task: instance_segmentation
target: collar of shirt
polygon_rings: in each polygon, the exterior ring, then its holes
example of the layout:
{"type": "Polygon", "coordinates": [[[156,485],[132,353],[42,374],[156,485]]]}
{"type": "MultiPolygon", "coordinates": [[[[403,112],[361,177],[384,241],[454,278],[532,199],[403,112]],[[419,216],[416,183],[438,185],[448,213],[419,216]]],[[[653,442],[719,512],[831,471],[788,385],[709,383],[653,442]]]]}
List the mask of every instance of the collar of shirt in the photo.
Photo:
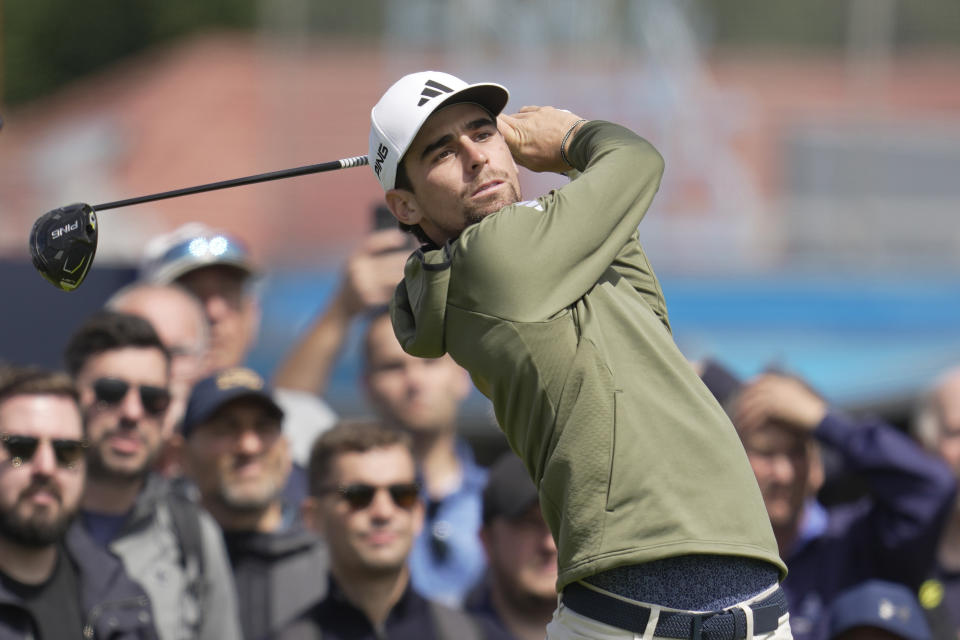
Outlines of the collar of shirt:
{"type": "Polygon", "coordinates": [[[359,640],[369,638],[392,638],[391,631],[401,627],[418,627],[422,625],[424,629],[424,638],[432,637],[431,619],[427,601],[415,593],[408,582],[403,594],[389,612],[382,629],[375,629],[365,613],[348,600],[345,594],[331,575],[328,595],[318,608],[316,619],[321,629],[336,638],[347,638],[359,640]]]}
{"type": "Polygon", "coordinates": [[[792,556],[796,554],[812,541],[823,535],[827,528],[828,524],[828,514],[826,508],[822,505],[814,498],[808,498],[804,504],[800,527],[796,538],[792,546],[788,555],[792,556]]]}

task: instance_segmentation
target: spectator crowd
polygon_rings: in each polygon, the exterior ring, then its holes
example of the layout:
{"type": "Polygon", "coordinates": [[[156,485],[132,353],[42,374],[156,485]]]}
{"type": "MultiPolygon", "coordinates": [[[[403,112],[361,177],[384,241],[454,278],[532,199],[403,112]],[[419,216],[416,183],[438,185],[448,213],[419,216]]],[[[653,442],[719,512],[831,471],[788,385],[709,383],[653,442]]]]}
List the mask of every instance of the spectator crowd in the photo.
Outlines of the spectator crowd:
{"type": "MultiPolygon", "coordinates": [[[[397,230],[375,230],[352,252],[334,296],[267,379],[243,365],[257,337],[261,313],[257,286],[261,274],[241,240],[226,232],[191,223],[148,245],[138,281],[118,291],[69,338],[60,373],[21,363],[0,363],[0,638],[306,639],[541,640],[557,605],[557,547],[539,509],[538,492],[521,460],[507,449],[489,468],[480,465],[458,427],[458,414],[471,389],[470,377],[449,357],[421,359],[405,353],[396,340],[386,308],[411,249],[409,236],[397,230]],[[369,416],[336,416],[323,400],[334,364],[354,322],[363,325],[361,386],[371,411],[369,416]]],[[[960,631],[960,512],[955,501],[960,466],[960,372],[947,372],[919,402],[910,431],[833,407],[802,379],[780,371],[740,381],[719,362],[690,363],[733,423],[756,478],[788,576],[783,580],[794,638],[958,638],[960,631]],[[823,504],[822,488],[856,478],[856,496],[823,504]]]]}

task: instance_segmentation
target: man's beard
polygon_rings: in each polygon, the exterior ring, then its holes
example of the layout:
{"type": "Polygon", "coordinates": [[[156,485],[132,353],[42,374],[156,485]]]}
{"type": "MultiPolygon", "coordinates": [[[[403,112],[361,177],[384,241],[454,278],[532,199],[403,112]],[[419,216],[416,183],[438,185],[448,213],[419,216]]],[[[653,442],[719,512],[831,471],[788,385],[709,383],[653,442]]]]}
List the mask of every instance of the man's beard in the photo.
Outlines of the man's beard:
{"type": "Polygon", "coordinates": [[[521,201],[521,195],[518,189],[513,184],[506,182],[506,186],[509,191],[505,196],[504,200],[499,201],[494,205],[482,205],[475,207],[468,207],[464,213],[465,228],[477,223],[506,206],[521,201]],[[488,210],[492,207],[496,207],[491,210],[488,210]]]}
{"type": "Polygon", "coordinates": [[[222,483],[216,495],[220,503],[229,510],[244,513],[257,513],[265,510],[279,498],[283,487],[271,482],[270,486],[266,486],[263,490],[254,495],[247,493],[239,494],[226,485],[222,483]]]}
{"type": "Polygon", "coordinates": [[[44,488],[54,493],[60,502],[61,510],[58,516],[46,522],[35,514],[32,518],[23,519],[16,515],[16,504],[10,510],[0,510],[0,536],[23,547],[32,548],[43,548],[51,545],[62,539],[73,520],[76,513],[76,506],[71,512],[63,508],[61,494],[52,487],[33,485],[20,494],[17,504],[38,489],[44,488]]]}
{"type": "Polygon", "coordinates": [[[365,558],[361,560],[360,570],[363,576],[369,579],[381,579],[395,576],[402,572],[406,566],[407,560],[407,555],[391,560],[379,560],[372,561],[365,558]]]}
{"type": "Polygon", "coordinates": [[[159,448],[149,452],[141,466],[133,469],[116,468],[110,465],[100,451],[100,447],[96,445],[88,448],[87,463],[87,469],[88,477],[100,479],[111,479],[126,482],[139,481],[146,477],[154,465],[159,455],[159,448]]]}

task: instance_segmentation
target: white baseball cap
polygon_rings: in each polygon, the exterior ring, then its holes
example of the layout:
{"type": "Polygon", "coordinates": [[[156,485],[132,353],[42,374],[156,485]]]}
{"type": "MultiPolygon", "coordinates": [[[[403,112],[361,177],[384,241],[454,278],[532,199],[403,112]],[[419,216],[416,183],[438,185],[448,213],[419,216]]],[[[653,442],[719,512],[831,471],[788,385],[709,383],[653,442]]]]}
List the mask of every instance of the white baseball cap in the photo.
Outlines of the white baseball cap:
{"type": "Polygon", "coordinates": [[[506,87],[491,83],[469,84],[451,74],[435,71],[423,71],[404,76],[390,87],[371,111],[371,129],[369,143],[369,163],[385,191],[395,187],[396,169],[426,119],[441,107],[456,103],[470,102],[477,104],[495,116],[501,112],[510,97],[506,87]]]}

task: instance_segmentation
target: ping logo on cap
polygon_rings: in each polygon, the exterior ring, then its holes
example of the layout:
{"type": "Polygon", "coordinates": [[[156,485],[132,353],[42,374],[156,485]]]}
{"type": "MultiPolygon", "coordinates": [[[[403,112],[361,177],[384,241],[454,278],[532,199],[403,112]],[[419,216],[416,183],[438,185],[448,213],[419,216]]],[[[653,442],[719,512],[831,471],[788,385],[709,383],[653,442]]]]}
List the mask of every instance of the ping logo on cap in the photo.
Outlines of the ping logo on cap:
{"type": "Polygon", "coordinates": [[[433,80],[428,80],[421,92],[421,96],[417,106],[422,106],[431,100],[431,99],[444,93],[453,93],[452,89],[440,83],[433,80]]]}
{"type": "Polygon", "coordinates": [[[246,368],[231,368],[223,371],[217,375],[216,384],[218,389],[223,390],[239,387],[255,390],[263,389],[264,381],[256,372],[246,368]]]}
{"type": "Polygon", "coordinates": [[[374,164],[374,170],[378,177],[380,176],[382,169],[382,163],[386,158],[390,150],[384,144],[380,143],[377,152],[377,158],[374,164]]]}

